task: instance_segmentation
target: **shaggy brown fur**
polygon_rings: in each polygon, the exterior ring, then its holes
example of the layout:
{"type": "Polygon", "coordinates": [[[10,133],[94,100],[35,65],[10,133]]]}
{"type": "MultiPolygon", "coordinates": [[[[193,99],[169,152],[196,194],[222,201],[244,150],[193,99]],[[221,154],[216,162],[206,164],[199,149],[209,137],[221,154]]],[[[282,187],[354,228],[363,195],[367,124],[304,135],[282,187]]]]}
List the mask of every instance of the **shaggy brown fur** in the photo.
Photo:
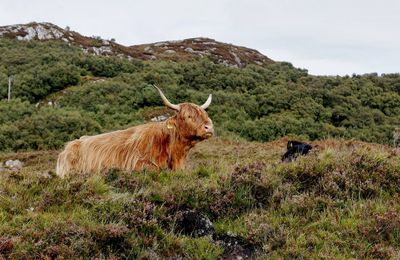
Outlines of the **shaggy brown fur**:
{"type": "Polygon", "coordinates": [[[214,135],[212,122],[203,108],[197,105],[190,103],[179,104],[180,110],[172,117],[163,122],[149,123],[118,131],[92,136],[84,136],[67,144],[64,150],[59,156],[56,169],[57,175],[62,177],[71,172],[85,173],[102,171],[113,168],[129,171],[146,169],[155,170],[166,169],[177,170],[184,166],[185,159],[190,149],[197,143],[214,135]]]}

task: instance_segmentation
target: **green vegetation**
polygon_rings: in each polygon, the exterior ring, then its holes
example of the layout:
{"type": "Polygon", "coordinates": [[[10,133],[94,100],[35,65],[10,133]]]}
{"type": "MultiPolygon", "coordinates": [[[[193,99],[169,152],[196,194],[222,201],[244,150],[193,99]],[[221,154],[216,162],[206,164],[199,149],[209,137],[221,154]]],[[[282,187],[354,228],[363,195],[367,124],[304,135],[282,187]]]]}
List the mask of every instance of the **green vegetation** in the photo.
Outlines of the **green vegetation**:
{"type": "Polygon", "coordinates": [[[182,63],[159,61],[146,62],[116,57],[106,57],[83,54],[79,48],[62,43],[33,41],[27,42],[0,39],[0,162],[10,159],[20,159],[25,165],[17,172],[0,168],[0,258],[74,259],[87,258],[110,259],[156,259],[160,258],[207,259],[230,257],[235,253],[222,241],[236,238],[252,257],[300,259],[400,258],[400,153],[384,145],[391,142],[391,133],[400,121],[400,74],[380,75],[372,74],[341,77],[313,76],[284,62],[263,66],[252,65],[241,69],[216,64],[206,59],[182,63]],[[148,121],[151,117],[172,112],[164,108],[153,84],[159,85],[173,102],[203,103],[211,92],[214,98],[209,113],[214,122],[218,137],[201,143],[192,150],[187,163],[187,169],[179,172],[122,172],[114,170],[97,175],[73,175],[61,180],[54,173],[57,154],[65,142],[82,136],[124,128],[148,121]],[[212,220],[215,233],[207,237],[185,235],[176,227],[187,209],[212,220]],[[311,154],[292,163],[282,163],[280,159],[285,150],[287,139],[279,137],[293,135],[303,139],[314,140],[311,154]],[[7,75],[14,75],[12,101],[7,101],[7,75]],[[370,144],[359,141],[344,141],[352,138],[382,144],[370,144]]]}
{"type": "Polygon", "coordinates": [[[64,142],[85,132],[91,134],[123,128],[150,120],[149,116],[167,112],[159,107],[163,104],[151,84],[158,84],[174,103],[189,102],[202,103],[210,92],[215,96],[209,111],[219,135],[233,134],[255,141],[269,141],[287,135],[301,136],[313,140],[333,137],[354,138],[371,142],[390,143],[392,130],[400,123],[400,74],[391,74],[379,76],[375,74],[357,75],[342,77],[308,75],[306,70],[294,68],[290,63],[282,62],[264,66],[253,65],[240,69],[212,63],[206,59],[183,63],[160,61],[146,62],[115,57],[107,57],[85,54],[78,48],[63,43],[30,41],[26,42],[0,39],[0,111],[8,111],[0,113],[0,150],[48,149],[59,148],[64,142]],[[37,144],[37,140],[47,138],[39,133],[15,134],[12,142],[6,140],[16,127],[25,128],[27,123],[48,116],[56,117],[55,122],[44,126],[50,139],[37,144]],[[14,76],[12,96],[18,100],[6,103],[7,87],[7,77],[10,73],[14,76]],[[44,108],[48,101],[56,102],[56,108],[52,111],[44,108]],[[64,124],[58,128],[57,122],[64,124]],[[33,105],[40,102],[39,108],[33,105]]]}
{"type": "Polygon", "coordinates": [[[400,158],[389,149],[379,145],[372,145],[360,142],[328,141],[314,143],[319,149],[308,156],[299,158],[295,163],[280,163],[280,157],[285,148],[285,139],[274,143],[260,144],[213,139],[199,145],[192,154],[186,171],[171,173],[167,172],[159,173],[121,172],[114,170],[104,174],[88,176],[74,175],[62,180],[49,171],[54,167],[57,152],[36,152],[2,155],[0,159],[19,158],[27,163],[21,172],[3,172],[0,176],[0,245],[8,245],[9,251],[0,252],[13,258],[59,258],[159,258],[174,257],[215,259],[228,255],[226,249],[210,237],[193,237],[181,234],[175,227],[181,212],[186,209],[196,210],[209,217],[213,223],[217,237],[227,233],[234,234],[251,245],[253,257],[314,259],[319,258],[339,259],[360,258],[397,258],[400,251],[400,158]]]}

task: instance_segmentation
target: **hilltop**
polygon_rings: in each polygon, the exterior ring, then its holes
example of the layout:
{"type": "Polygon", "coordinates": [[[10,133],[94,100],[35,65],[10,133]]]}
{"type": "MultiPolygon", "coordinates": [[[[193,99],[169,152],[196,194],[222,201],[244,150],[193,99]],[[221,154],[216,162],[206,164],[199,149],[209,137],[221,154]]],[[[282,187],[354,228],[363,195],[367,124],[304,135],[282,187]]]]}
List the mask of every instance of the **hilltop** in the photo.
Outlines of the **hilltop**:
{"type": "Polygon", "coordinates": [[[249,64],[266,65],[275,62],[264,55],[255,50],[244,47],[237,46],[216,41],[217,40],[201,37],[197,38],[194,38],[182,40],[158,42],[156,43],[131,46],[131,48],[143,51],[142,53],[148,55],[152,59],[163,59],[177,61],[187,61],[193,59],[193,57],[207,57],[217,63],[237,67],[244,67],[249,64]]]}
{"type": "Polygon", "coordinates": [[[214,62],[231,66],[243,67],[249,64],[256,64],[261,65],[274,63],[273,61],[264,55],[255,50],[247,48],[224,43],[211,39],[202,37],[175,41],[167,41],[140,45],[126,46],[117,43],[113,40],[105,40],[98,37],[90,37],[84,36],[67,28],[63,29],[51,23],[30,23],[28,24],[23,24],[3,26],[0,27],[0,37],[27,41],[34,40],[47,41],[52,40],[61,41],[79,46],[84,53],[92,53],[97,55],[114,56],[147,60],[161,60],[188,61],[200,57],[208,57],[214,62]]]}
{"type": "Polygon", "coordinates": [[[134,48],[130,48],[117,43],[115,41],[102,39],[97,36],[90,37],[84,36],[77,32],[73,31],[68,28],[63,29],[51,23],[39,23],[33,22],[33,23],[2,26],[0,28],[0,37],[19,40],[22,41],[30,41],[34,40],[41,41],[58,41],[68,43],[68,44],[77,46],[85,53],[89,53],[97,55],[112,56],[124,57],[132,59],[132,58],[143,59],[150,59],[144,54],[134,48]]]}

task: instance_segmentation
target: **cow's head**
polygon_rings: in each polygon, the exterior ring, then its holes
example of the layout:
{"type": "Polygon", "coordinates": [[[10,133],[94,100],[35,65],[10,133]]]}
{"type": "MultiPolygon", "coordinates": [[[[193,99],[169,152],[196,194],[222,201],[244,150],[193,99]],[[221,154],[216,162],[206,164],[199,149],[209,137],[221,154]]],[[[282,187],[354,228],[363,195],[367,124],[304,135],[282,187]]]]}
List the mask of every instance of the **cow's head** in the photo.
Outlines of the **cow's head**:
{"type": "Polygon", "coordinates": [[[187,139],[192,140],[203,140],[211,137],[214,133],[213,125],[212,121],[205,110],[210,104],[212,99],[212,95],[210,94],[206,102],[201,106],[191,103],[171,104],[160,89],[156,86],[154,86],[158,91],[165,105],[170,108],[176,111],[176,115],[170,119],[168,123],[173,125],[177,130],[181,136],[187,139]]]}

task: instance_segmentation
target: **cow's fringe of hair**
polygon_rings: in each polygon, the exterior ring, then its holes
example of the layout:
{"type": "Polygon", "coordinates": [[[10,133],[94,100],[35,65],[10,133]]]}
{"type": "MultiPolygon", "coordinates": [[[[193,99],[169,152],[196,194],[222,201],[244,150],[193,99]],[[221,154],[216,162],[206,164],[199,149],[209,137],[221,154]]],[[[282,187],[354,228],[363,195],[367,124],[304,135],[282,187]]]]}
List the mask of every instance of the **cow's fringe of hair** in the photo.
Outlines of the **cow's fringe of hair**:
{"type": "Polygon", "coordinates": [[[67,144],[64,150],[58,157],[56,169],[56,172],[58,176],[63,177],[69,172],[73,169],[74,169],[77,164],[79,160],[79,156],[80,140],[75,140],[68,143],[67,144]]]}
{"type": "Polygon", "coordinates": [[[123,130],[92,136],[84,136],[79,139],[67,143],[63,152],[59,155],[57,163],[56,172],[58,176],[63,177],[68,173],[72,171],[80,173],[98,172],[112,168],[116,168],[127,171],[146,169],[159,169],[168,167],[168,156],[170,156],[169,146],[174,142],[173,130],[168,129],[165,122],[160,123],[151,123],[123,130]]]}

